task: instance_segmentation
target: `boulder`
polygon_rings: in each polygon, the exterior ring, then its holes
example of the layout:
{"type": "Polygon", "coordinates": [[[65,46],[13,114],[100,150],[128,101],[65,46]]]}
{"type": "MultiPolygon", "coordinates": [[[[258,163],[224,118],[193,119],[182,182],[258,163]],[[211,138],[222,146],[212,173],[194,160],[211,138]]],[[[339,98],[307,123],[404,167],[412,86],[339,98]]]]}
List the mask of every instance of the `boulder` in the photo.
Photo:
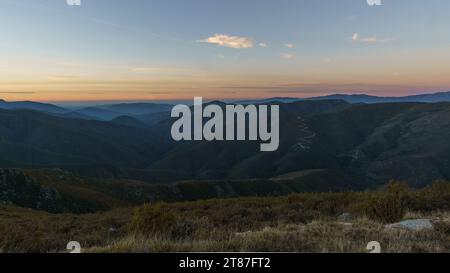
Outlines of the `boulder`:
{"type": "Polygon", "coordinates": [[[386,228],[390,228],[397,229],[395,228],[401,229],[405,229],[413,231],[432,230],[434,229],[433,223],[430,220],[426,219],[418,219],[414,220],[410,220],[404,221],[397,223],[391,224],[386,226],[386,228]]]}
{"type": "Polygon", "coordinates": [[[352,222],[353,218],[353,216],[349,213],[345,213],[341,214],[338,218],[338,221],[344,223],[348,223],[352,222]]]}

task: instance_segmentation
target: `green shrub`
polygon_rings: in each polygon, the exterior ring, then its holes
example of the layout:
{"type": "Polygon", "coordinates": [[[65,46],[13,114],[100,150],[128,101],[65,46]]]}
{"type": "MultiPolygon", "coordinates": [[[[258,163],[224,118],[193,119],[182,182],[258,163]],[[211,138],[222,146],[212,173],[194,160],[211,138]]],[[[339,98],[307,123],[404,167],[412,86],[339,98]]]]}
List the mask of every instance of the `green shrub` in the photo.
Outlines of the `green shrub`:
{"type": "Polygon", "coordinates": [[[411,194],[410,203],[409,205],[412,210],[417,211],[427,212],[439,210],[444,210],[446,211],[450,209],[450,183],[443,181],[436,181],[436,182],[422,189],[411,194]]]}
{"type": "Polygon", "coordinates": [[[392,181],[387,185],[387,189],[384,191],[373,193],[363,205],[365,214],[369,219],[383,223],[393,223],[402,220],[406,212],[407,206],[408,186],[404,183],[396,182],[392,181]]]}
{"type": "Polygon", "coordinates": [[[167,235],[171,235],[173,230],[177,224],[177,220],[175,214],[171,211],[167,205],[163,203],[157,204],[147,204],[135,209],[134,213],[128,228],[130,232],[135,233],[146,235],[159,235],[163,236],[167,235]]]}
{"type": "Polygon", "coordinates": [[[184,240],[188,239],[205,238],[214,230],[214,227],[209,220],[208,217],[194,218],[187,218],[183,217],[178,219],[175,225],[172,229],[172,235],[171,233],[173,239],[180,239],[184,240]]]}

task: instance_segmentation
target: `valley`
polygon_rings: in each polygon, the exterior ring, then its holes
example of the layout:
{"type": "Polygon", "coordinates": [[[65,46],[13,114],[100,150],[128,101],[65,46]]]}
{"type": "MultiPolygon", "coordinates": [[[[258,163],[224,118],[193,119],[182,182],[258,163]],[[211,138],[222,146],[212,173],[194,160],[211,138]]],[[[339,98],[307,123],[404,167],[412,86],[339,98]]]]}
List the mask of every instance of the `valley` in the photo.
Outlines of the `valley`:
{"type": "Polygon", "coordinates": [[[127,110],[145,117],[152,117],[150,121],[129,115],[103,120],[74,116],[69,117],[34,109],[0,109],[0,231],[0,252],[62,252],[68,240],[80,241],[85,252],[226,251],[339,251],[358,252],[365,251],[363,243],[371,238],[358,234],[362,231],[381,239],[391,252],[420,250],[426,252],[447,251],[449,198],[450,162],[450,103],[398,103],[352,104],[342,100],[307,100],[280,103],[280,148],[273,153],[260,153],[259,144],[251,141],[225,142],[175,142],[170,137],[170,128],[174,121],[169,112],[145,113],[127,110]],[[436,229],[425,234],[429,240],[416,233],[402,232],[394,236],[382,224],[414,218],[433,218],[436,229]],[[351,229],[346,229],[335,219],[347,211],[356,216],[351,229]],[[329,245],[329,236],[337,236],[342,242],[329,245]],[[278,245],[273,240],[282,242],[288,238],[296,244],[285,243],[278,245]],[[402,198],[397,201],[400,189],[402,198]],[[28,236],[31,229],[34,235],[28,236]]]}
{"type": "Polygon", "coordinates": [[[450,146],[447,140],[450,136],[450,103],[409,103],[353,104],[338,100],[304,101],[280,104],[280,145],[277,151],[270,153],[261,153],[258,144],[247,141],[228,142],[206,141],[177,142],[172,140],[170,134],[171,126],[175,120],[167,113],[154,114],[161,119],[151,126],[130,117],[106,121],[88,120],[77,118],[64,118],[29,110],[0,110],[0,149],[0,168],[59,168],[86,177],[132,179],[152,183],[168,183],[185,180],[199,180],[269,178],[293,172],[323,169],[339,172],[355,179],[355,183],[367,185],[385,183],[391,179],[406,181],[413,186],[421,187],[436,180],[450,178],[449,160],[450,146]],[[195,160],[190,159],[195,154],[195,160]]]}

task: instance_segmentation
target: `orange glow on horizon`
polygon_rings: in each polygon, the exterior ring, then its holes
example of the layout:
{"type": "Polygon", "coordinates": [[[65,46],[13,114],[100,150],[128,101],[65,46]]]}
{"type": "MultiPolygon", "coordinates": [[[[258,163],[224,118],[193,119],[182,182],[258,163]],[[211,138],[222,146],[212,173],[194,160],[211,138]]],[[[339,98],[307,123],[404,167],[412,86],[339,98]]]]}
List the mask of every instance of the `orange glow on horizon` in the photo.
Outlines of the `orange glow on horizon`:
{"type": "Polygon", "coordinates": [[[43,102],[79,102],[102,101],[155,101],[190,100],[197,95],[209,100],[255,99],[273,97],[293,97],[300,98],[320,96],[339,93],[352,94],[362,94],[392,97],[446,91],[450,91],[450,76],[444,73],[434,73],[430,72],[422,74],[409,74],[391,73],[387,74],[329,73],[289,74],[284,75],[270,74],[217,74],[213,73],[196,75],[145,77],[135,78],[123,76],[118,76],[114,79],[103,77],[98,79],[85,77],[46,79],[29,77],[23,79],[7,80],[0,78],[0,98],[9,101],[20,101],[27,100],[43,102]]]}

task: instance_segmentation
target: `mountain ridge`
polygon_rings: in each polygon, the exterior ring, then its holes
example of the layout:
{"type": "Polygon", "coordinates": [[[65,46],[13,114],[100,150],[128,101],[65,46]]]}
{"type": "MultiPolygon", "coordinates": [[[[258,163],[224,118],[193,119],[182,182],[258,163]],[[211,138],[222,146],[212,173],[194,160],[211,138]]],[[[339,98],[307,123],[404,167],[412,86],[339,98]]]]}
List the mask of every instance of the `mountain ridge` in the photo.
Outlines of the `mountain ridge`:
{"type": "Polygon", "coordinates": [[[280,149],[273,153],[261,153],[256,142],[174,142],[169,135],[174,120],[169,113],[157,114],[159,119],[147,125],[132,117],[124,117],[111,121],[103,121],[58,117],[54,115],[24,110],[0,110],[0,167],[29,166],[58,167],[100,177],[120,177],[135,178],[150,182],[170,182],[189,179],[240,179],[276,177],[288,173],[318,169],[339,170],[350,177],[358,177],[366,185],[385,182],[390,179],[404,180],[417,187],[439,179],[450,179],[450,143],[445,139],[450,139],[450,103],[399,103],[353,104],[340,100],[308,100],[280,104],[280,149]]]}
{"type": "MultiPolygon", "coordinates": [[[[0,98],[0,109],[9,110],[32,110],[55,114],[67,114],[71,113],[74,117],[78,113],[80,117],[91,118],[96,118],[102,120],[111,120],[120,116],[131,116],[133,117],[166,112],[170,111],[173,105],[161,103],[151,103],[147,102],[129,103],[105,104],[94,105],[87,107],[78,107],[71,109],[53,104],[29,101],[17,101],[9,102],[0,98]],[[103,111],[107,114],[90,114],[86,111],[103,111]]],[[[393,102],[397,103],[406,102],[427,103],[450,102],[450,91],[445,92],[425,93],[421,94],[396,97],[387,97],[362,94],[334,94],[323,96],[305,98],[283,97],[278,97],[249,100],[236,100],[230,102],[236,104],[253,104],[272,103],[276,102],[283,103],[292,103],[301,101],[316,100],[342,100],[351,103],[365,103],[369,104],[378,103],[386,103],[393,102]]]]}
{"type": "Polygon", "coordinates": [[[379,103],[395,103],[406,102],[429,103],[446,102],[450,102],[450,91],[445,92],[425,93],[424,94],[412,95],[396,97],[389,97],[377,96],[365,94],[334,94],[323,96],[303,98],[279,97],[261,99],[236,101],[236,103],[249,104],[253,104],[272,103],[276,102],[285,103],[289,103],[301,101],[314,100],[343,100],[350,103],[364,103],[368,104],[379,103]]]}

